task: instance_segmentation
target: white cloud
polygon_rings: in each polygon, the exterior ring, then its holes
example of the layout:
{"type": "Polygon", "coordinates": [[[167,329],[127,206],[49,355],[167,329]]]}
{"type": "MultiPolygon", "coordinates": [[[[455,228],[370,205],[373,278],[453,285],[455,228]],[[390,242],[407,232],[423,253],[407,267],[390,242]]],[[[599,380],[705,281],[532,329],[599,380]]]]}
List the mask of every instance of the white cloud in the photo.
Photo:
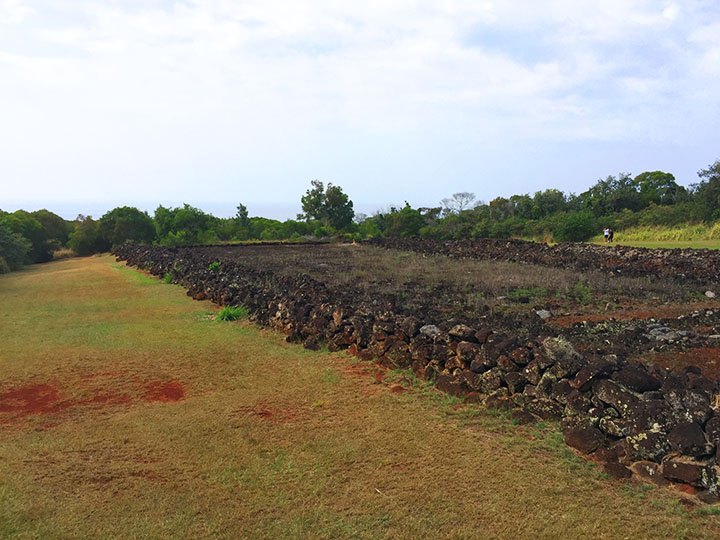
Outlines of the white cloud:
{"type": "Polygon", "coordinates": [[[21,23],[28,17],[34,13],[34,10],[30,7],[22,0],[0,0],[0,25],[5,24],[11,24],[16,25],[21,23]]]}
{"type": "Polygon", "coordinates": [[[679,8],[676,4],[672,3],[664,9],[662,13],[665,18],[671,21],[673,21],[677,19],[679,12],[679,8]]]}
{"type": "MultiPolygon", "coordinates": [[[[96,175],[106,167],[110,178],[141,178],[169,167],[190,184],[198,175],[189,173],[215,163],[220,170],[265,170],[282,155],[290,167],[310,169],[323,159],[318,147],[326,144],[327,154],[346,155],[349,147],[374,148],[378,140],[414,141],[425,154],[458,138],[471,144],[490,140],[533,141],[685,139],[697,126],[703,110],[718,106],[719,13],[712,3],[639,0],[451,1],[352,1],[229,0],[70,2],[0,0],[0,21],[11,21],[22,31],[0,38],[0,116],[9,120],[0,125],[0,142],[10,155],[14,174],[36,167],[20,163],[42,155],[70,175],[78,167],[96,175]],[[692,127],[683,128],[683,118],[693,118],[692,127]],[[311,166],[304,156],[317,156],[311,166]]],[[[168,186],[161,182],[155,189],[161,194],[168,186]]]]}

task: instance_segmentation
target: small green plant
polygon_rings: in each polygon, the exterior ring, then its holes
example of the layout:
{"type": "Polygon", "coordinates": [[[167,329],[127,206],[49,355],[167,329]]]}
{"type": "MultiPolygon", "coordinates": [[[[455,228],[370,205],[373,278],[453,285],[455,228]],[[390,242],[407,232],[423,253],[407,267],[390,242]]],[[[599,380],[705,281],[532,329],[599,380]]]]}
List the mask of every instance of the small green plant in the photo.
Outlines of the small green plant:
{"type": "Polygon", "coordinates": [[[171,273],[167,272],[168,273],[165,273],[162,279],[162,281],[166,284],[171,284],[173,281],[173,277],[171,273]]]}
{"type": "Polygon", "coordinates": [[[215,272],[216,271],[220,268],[220,261],[214,261],[208,265],[208,270],[215,272]]]}
{"type": "Polygon", "coordinates": [[[242,306],[225,306],[219,311],[217,318],[224,321],[232,321],[246,318],[248,315],[248,311],[246,307],[242,306]]]}
{"type": "Polygon", "coordinates": [[[592,299],[592,291],[590,287],[586,282],[582,281],[578,281],[573,287],[572,292],[573,297],[578,301],[583,304],[589,304],[592,299]]]}
{"type": "Polygon", "coordinates": [[[321,378],[322,382],[328,385],[332,386],[337,385],[340,381],[340,375],[338,371],[330,368],[326,368],[322,374],[321,378]]]}
{"type": "Polygon", "coordinates": [[[411,368],[397,368],[387,372],[384,377],[384,381],[388,383],[396,383],[408,387],[418,387],[421,383],[411,368]]]}
{"type": "Polygon", "coordinates": [[[507,297],[513,301],[523,303],[527,303],[536,298],[543,298],[548,296],[548,290],[541,287],[528,287],[526,288],[522,288],[511,290],[507,293],[507,297]]]}
{"type": "Polygon", "coordinates": [[[706,507],[700,507],[695,510],[693,514],[700,516],[720,516],[720,507],[714,506],[708,506],[706,507]]]}

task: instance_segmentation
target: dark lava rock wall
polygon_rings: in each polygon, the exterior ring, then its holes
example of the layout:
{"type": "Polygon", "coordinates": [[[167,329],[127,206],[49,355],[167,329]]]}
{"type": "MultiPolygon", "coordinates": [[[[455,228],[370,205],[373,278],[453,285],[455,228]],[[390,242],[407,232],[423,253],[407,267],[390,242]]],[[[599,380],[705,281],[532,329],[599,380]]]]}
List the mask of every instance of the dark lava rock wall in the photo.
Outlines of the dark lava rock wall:
{"type": "Polygon", "coordinates": [[[354,304],[352,290],[344,294],[329,291],[324,284],[305,275],[281,276],[269,270],[229,260],[218,261],[203,249],[125,245],[115,251],[118,258],[158,276],[169,274],[196,299],[209,299],[221,305],[246,305],[255,321],[283,330],[290,340],[315,350],[324,344],[331,350],[346,349],[366,360],[374,359],[391,368],[410,368],[420,377],[434,380],[439,389],[492,407],[509,409],[520,422],[539,418],[561,420],[566,443],[602,464],[608,473],[620,477],[634,474],[654,483],[677,482],[693,486],[705,500],[715,500],[720,493],[720,416],[717,385],[692,367],[679,374],[627,360],[617,355],[580,355],[566,339],[550,335],[525,338],[497,328],[467,326],[456,321],[421,322],[415,317],[387,312],[378,313],[354,304]]]}
{"type": "Polygon", "coordinates": [[[616,245],[610,246],[600,246],[583,243],[561,243],[554,245],[518,240],[484,239],[473,240],[441,241],[413,238],[371,239],[371,244],[387,248],[405,250],[426,254],[438,254],[458,258],[519,262],[586,271],[591,270],[607,271],[619,275],[638,277],[648,276],[667,277],[699,284],[720,284],[720,250],[676,249],[655,249],[639,248],[616,245]]]}

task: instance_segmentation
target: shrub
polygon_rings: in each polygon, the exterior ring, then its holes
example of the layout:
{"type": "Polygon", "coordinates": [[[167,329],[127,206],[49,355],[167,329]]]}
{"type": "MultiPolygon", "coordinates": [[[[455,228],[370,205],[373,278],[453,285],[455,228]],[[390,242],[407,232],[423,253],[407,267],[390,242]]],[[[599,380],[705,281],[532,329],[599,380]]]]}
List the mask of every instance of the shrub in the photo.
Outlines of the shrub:
{"type": "Polygon", "coordinates": [[[232,321],[246,318],[248,315],[248,311],[246,307],[242,306],[226,306],[222,308],[218,314],[218,319],[225,321],[232,321]]]}
{"type": "Polygon", "coordinates": [[[580,211],[565,214],[560,217],[553,232],[556,240],[561,241],[573,241],[578,242],[587,240],[596,234],[597,227],[595,218],[591,212],[587,211],[580,211]]]}
{"type": "Polygon", "coordinates": [[[168,273],[165,273],[162,279],[162,281],[166,284],[172,284],[173,280],[173,277],[171,273],[167,272],[168,273]]]}
{"type": "Polygon", "coordinates": [[[508,291],[507,296],[510,300],[521,303],[527,303],[534,299],[548,297],[548,290],[541,287],[528,287],[526,288],[520,288],[508,291]]]}
{"type": "Polygon", "coordinates": [[[217,271],[220,267],[220,261],[214,261],[208,265],[208,270],[212,271],[213,272],[217,271]]]}
{"type": "Polygon", "coordinates": [[[14,232],[8,227],[0,223],[0,256],[4,261],[6,266],[11,270],[15,270],[19,268],[27,261],[32,247],[31,242],[20,234],[14,232]]]}
{"type": "Polygon", "coordinates": [[[60,248],[53,251],[53,260],[57,260],[62,259],[74,257],[76,254],[72,249],[68,248],[60,248]]]}
{"type": "Polygon", "coordinates": [[[590,287],[587,283],[582,281],[578,281],[573,287],[572,294],[574,298],[578,301],[583,304],[588,304],[592,299],[592,292],[590,287]]]}
{"type": "Polygon", "coordinates": [[[89,216],[78,216],[76,222],[74,231],[70,235],[70,239],[67,246],[80,256],[90,255],[101,251],[102,247],[102,241],[100,237],[100,231],[98,222],[94,220],[89,216]]]}
{"type": "Polygon", "coordinates": [[[124,206],[116,208],[103,215],[98,221],[102,247],[106,249],[113,246],[117,246],[129,241],[143,243],[149,243],[153,241],[156,235],[155,226],[152,219],[146,212],[143,212],[136,208],[124,206]]]}
{"type": "Polygon", "coordinates": [[[3,257],[0,257],[0,274],[3,274],[8,273],[11,271],[10,267],[6,261],[3,257]]]}

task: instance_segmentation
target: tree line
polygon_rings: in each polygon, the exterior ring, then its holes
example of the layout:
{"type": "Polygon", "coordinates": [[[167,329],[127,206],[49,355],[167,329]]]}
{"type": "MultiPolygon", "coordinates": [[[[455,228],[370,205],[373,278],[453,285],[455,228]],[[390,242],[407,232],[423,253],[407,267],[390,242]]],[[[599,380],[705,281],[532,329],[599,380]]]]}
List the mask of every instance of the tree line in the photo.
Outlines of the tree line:
{"type": "Polygon", "coordinates": [[[32,212],[20,210],[11,213],[0,210],[0,273],[16,270],[24,265],[49,261],[58,250],[66,248],[81,256],[108,251],[114,246],[128,242],[151,243],[172,246],[244,241],[300,240],[312,237],[329,237],[352,233],[355,229],[353,203],[340,187],[314,180],[301,200],[302,212],[296,219],[282,221],[261,217],[250,217],[245,204],[238,204],[235,216],[228,218],[219,218],[187,204],[174,208],[159,206],[153,216],[134,207],[126,206],[115,208],[97,219],[90,216],[79,215],[75,220],[69,221],[45,209],[32,212]]]}
{"type": "Polygon", "coordinates": [[[579,194],[568,194],[556,189],[548,189],[534,193],[495,198],[487,202],[476,201],[475,194],[468,192],[455,193],[452,197],[443,199],[438,207],[412,208],[407,202],[402,208],[394,207],[361,220],[358,226],[359,236],[418,236],[439,239],[482,238],[503,238],[514,237],[561,241],[586,241],[605,227],[620,230],[636,226],[667,226],[703,222],[710,223],[720,220],[720,159],[708,167],[698,172],[699,181],[688,188],[679,185],[671,173],[660,171],[648,171],[633,177],[625,172],[599,180],[586,191],[579,194]]]}
{"type": "Polygon", "coordinates": [[[111,250],[113,246],[128,242],[153,243],[172,246],[245,241],[299,240],[324,237],[340,237],[356,240],[375,237],[403,237],[416,236],[440,239],[521,237],[562,241],[585,241],[607,226],[617,230],[638,225],[670,226],[687,223],[720,221],[720,159],[707,168],[698,172],[699,181],[688,188],[679,185],[672,174],[661,171],[647,171],[634,177],[624,173],[598,180],[589,190],[576,195],[552,189],[480,202],[472,192],[460,192],[442,200],[438,206],[414,208],[407,203],[369,216],[355,214],[353,203],[341,187],[314,179],[300,201],[302,211],[296,218],[283,221],[249,216],[247,207],[240,202],[232,218],[218,218],[188,204],[174,208],[159,206],[152,216],[134,207],[124,206],[109,211],[98,219],[81,215],[71,222],[47,210],[4,212],[0,209],[0,274],[17,269],[25,264],[49,261],[58,250],[66,247],[79,256],[111,250]]]}

